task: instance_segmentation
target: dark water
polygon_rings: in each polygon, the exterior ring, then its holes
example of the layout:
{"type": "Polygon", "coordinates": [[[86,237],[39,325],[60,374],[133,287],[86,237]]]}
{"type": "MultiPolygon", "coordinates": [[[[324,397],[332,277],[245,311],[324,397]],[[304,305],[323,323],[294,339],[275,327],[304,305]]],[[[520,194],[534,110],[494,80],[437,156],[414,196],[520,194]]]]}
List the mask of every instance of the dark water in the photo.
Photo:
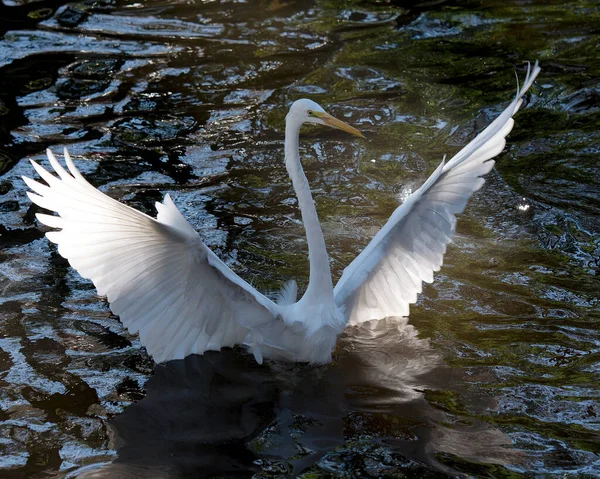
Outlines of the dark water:
{"type": "Polygon", "coordinates": [[[600,8],[597,1],[324,1],[122,2],[118,1],[6,0],[0,8],[0,419],[0,477],[22,477],[342,477],[437,478],[463,474],[478,477],[598,477],[600,473],[600,354],[599,273],[600,8]],[[420,185],[444,154],[453,154],[504,107],[515,91],[514,70],[523,78],[525,61],[539,59],[543,70],[517,119],[506,150],[458,222],[458,234],[433,285],[427,286],[408,323],[390,321],[350,331],[340,342],[333,365],[319,368],[281,364],[257,365],[241,351],[227,351],[154,366],[136,337],[128,335],[90,284],[73,272],[43,236],[19,175],[33,173],[27,158],[42,159],[43,149],[68,147],[90,180],[112,196],[153,215],[153,203],[168,191],[208,244],[240,274],[263,290],[275,290],[282,281],[295,277],[304,286],[308,276],[305,243],[292,188],[283,166],[282,144],[285,107],[298,97],[310,97],[364,132],[370,140],[361,142],[330,130],[306,129],[301,154],[313,189],[336,276],[388,217],[400,198],[420,185]]]}

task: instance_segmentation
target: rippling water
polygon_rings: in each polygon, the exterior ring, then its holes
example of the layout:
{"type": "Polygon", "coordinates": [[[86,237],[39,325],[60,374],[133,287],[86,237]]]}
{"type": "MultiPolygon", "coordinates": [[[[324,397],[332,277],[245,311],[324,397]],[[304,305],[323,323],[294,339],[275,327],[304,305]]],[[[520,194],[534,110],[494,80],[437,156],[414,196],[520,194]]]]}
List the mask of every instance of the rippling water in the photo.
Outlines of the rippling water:
{"type": "Polygon", "coordinates": [[[460,474],[482,477],[597,477],[600,473],[599,303],[600,239],[599,141],[600,137],[600,8],[596,1],[297,1],[273,0],[216,2],[5,0],[0,7],[0,476],[5,477],[395,477],[443,477],[460,474]],[[121,201],[153,215],[153,203],[168,191],[207,243],[240,274],[267,292],[293,276],[304,286],[308,277],[305,242],[293,192],[283,164],[282,144],[285,107],[298,97],[310,97],[367,134],[364,143],[330,130],[306,129],[301,147],[304,165],[315,196],[336,276],[368,241],[403,197],[418,187],[445,154],[453,154],[491,120],[515,93],[515,68],[522,79],[526,60],[540,59],[543,71],[517,118],[505,152],[458,222],[458,233],[434,284],[428,285],[407,321],[386,321],[352,330],[341,340],[332,365],[318,368],[283,364],[257,365],[243,352],[231,350],[154,366],[135,336],[129,335],[88,283],[73,272],[44,237],[19,175],[33,173],[27,158],[43,160],[43,149],[68,147],[91,182],[121,201]]]}

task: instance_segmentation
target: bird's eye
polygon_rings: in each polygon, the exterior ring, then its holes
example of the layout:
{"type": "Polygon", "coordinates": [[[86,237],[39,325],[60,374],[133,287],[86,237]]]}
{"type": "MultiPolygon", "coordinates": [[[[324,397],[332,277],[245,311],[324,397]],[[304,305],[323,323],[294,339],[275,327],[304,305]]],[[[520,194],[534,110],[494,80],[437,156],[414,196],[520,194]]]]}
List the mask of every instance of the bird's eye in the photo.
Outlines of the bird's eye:
{"type": "Polygon", "coordinates": [[[311,116],[315,113],[311,110],[308,110],[307,113],[310,117],[311,116]]]}

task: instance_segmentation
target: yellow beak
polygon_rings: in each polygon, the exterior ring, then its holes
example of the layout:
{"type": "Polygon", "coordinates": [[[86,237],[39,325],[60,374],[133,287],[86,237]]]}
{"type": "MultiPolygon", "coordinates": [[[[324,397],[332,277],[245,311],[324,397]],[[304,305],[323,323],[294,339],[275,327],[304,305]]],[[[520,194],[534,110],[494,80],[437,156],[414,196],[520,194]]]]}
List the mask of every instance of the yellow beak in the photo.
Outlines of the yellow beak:
{"type": "Polygon", "coordinates": [[[342,121],[337,119],[329,114],[324,112],[315,112],[314,115],[321,119],[325,125],[338,129],[342,130],[358,137],[365,138],[365,136],[359,131],[346,123],[342,121]]]}

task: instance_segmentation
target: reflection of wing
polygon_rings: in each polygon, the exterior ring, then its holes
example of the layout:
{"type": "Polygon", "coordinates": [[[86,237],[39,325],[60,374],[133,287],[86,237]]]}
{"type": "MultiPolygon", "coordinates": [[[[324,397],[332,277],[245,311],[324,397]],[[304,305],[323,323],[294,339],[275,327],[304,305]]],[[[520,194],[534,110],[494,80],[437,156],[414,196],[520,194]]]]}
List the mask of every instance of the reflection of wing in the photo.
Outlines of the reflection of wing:
{"type": "Polygon", "coordinates": [[[157,362],[182,358],[186,355],[243,343],[250,329],[274,319],[270,311],[274,304],[231,271],[204,243],[179,212],[167,194],[163,203],[157,203],[158,216],[156,220],[107,196],[88,183],[76,169],[66,150],[65,157],[69,172],[65,170],[48,150],[48,159],[60,178],[55,177],[33,161],[33,166],[48,186],[24,177],[25,183],[38,194],[28,193],[32,201],[42,207],[55,212],[60,216],[36,215],[41,222],[61,231],[46,233],[49,239],[58,244],[58,250],[82,276],[93,281],[99,294],[107,296],[113,312],[118,315],[131,332],[139,332],[142,343],[157,362]]]}
{"type": "Polygon", "coordinates": [[[335,289],[335,299],[338,306],[344,309],[348,324],[355,324],[370,320],[393,316],[406,316],[409,311],[409,304],[414,303],[422,289],[422,281],[433,282],[433,272],[440,269],[446,248],[454,233],[456,221],[455,215],[463,211],[469,197],[483,185],[484,180],[480,177],[490,171],[494,164],[492,158],[500,153],[505,145],[505,138],[512,129],[514,122],[512,118],[522,104],[522,97],[532,84],[540,70],[536,62],[532,71],[529,67],[523,87],[518,91],[516,97],[501,115],[446,164],[444,160],[424,184],[396,209],[388,221],[369,244],[345,270],[335,289]]]}

